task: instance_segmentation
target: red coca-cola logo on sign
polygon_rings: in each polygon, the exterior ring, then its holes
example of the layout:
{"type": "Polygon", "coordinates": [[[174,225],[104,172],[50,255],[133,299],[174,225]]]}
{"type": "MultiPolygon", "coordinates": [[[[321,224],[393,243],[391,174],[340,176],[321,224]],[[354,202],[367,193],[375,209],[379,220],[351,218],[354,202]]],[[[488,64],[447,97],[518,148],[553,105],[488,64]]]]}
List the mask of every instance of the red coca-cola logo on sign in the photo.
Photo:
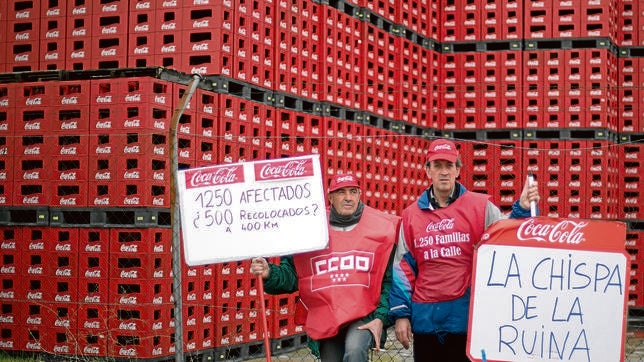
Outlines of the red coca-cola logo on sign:
{"type": "Polygon", "coordinates": [[[244,183],[244,174],[242,165],[235,165],[233,166],[229,165],[227,166],[215,167],[191,170],[187,171],[185,175],[186,179],[186,188],[197,188],[201,187],[223,185],[237,183],[244,183]]]}
{"type": "Polygon", "coordinates": [[[562,220],[555,224],[540,223],[531,217],[522,223],[517,230],[517,239],[522,241],[533,240],[542,242],[572,244],[579,244],[585,240],[585,236],[582,230],[589,223],[581,221],[562,220]]]}
{"type": "Polygon", "coordinates": [[[284,179],[314,176],[313,163],[311,159],[303,159],[301,160],[284,160],[262,163],[256,163],[254,166],[257,181],[262,181],[284,179]]]}

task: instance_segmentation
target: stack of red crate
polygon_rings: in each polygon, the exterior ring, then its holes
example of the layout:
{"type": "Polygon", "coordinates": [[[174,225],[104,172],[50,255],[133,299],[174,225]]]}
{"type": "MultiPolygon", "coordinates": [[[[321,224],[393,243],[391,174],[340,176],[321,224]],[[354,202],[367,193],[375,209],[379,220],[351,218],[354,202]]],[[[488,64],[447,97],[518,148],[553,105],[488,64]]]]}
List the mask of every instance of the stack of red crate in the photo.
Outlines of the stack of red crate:
{"type": "Polygon", "coordinates": [[[360,9],[353,8],[344,3],[338,3],[346,7],[344,11],[326,5],[321,12],[320,19],[324,19],[322,26],[321,56],[323,57],[320,62],[320,70],[323,75],[321,82],[323,86],[321,100],[354,109],[364,109],[363,97],[364,93],[363,84],[363,49],[361,42],[363,32],[362,28],[367,25],[355,16],[348,15],[346,11],[351,11],[359,17],[363,14],[360,9]]]}
{"type": "Polygon", "coordinates": [[[632,307],[642,307],[644,304],[644,259],[643,255],[644,241],[644,231],[641,222],[632,222],[628,224],[626,236],[625,246],[630,258],[630,287],[628,293],[628,305],[632,307]]]}
{"type": "Polygon", "coordinates": [[[374,114],[390,119],[400,119],[400,108],[398,102],[400,95],[399,84],[395,83],[399,76],[399,68],[401,51],[398,35],[394,35],[395,31],[400,30],[380,20],[377,25],[367,23],[363,24],[361,37],[362,43],[361,76],[360,83],[362,109],[374,114]]]}
{"type": "Polygon", "coordinates": [[[220,3],[214,7],[210,4],[198,4],[190,5],[186,4],[174,14],[177,18],[176,25],[179,29],[173,30],[175,34],[180,34],[174,41],[182,44],[182,50],[177,59],[181,59],[183,63],[179,69],[192,74],[222,74],[233,77],[240,73],[233,61],[237,58],[236,53],[240,50],[238,44],[234,44],[235,34],[235,29],[246,29],[245,24],[235,23],[238,9],[232,9],[225,3],[220,3]]]}
{"type": "MultiPolygon", "coordinates": [[[[321,82],[322,82],[320,65],[322,61],[320,52],[326,39],[321,37],[322,23],[320,18],[322,5],[307,0],[287,3],[279,1],[276,5],[276,21],[273,25],[277,30],[274,35],[275,42],[273,47],[276,51],[273,55],[275,71],[274,75],[275,83],[272,88],[276,90],[314,100],[319,100],[322,95],[321,82]]],[[[259,39],[271,39],[266,36],[259,35],[259,39]]],[[[260,59],[265,55],[260,55],[260,59]]]]}
{"type": "Polygon", "coordinates": [[[108,355],[118,357],[132,357],[147,358],[166,355],[170,352],[171,341],[170,336],[173,330],[172,317],[174,305],[171,299],[172,292],[171,259],[172,231],[166,228],[110,228],[109,235],[107,307],[107,347],[108,355]]]}

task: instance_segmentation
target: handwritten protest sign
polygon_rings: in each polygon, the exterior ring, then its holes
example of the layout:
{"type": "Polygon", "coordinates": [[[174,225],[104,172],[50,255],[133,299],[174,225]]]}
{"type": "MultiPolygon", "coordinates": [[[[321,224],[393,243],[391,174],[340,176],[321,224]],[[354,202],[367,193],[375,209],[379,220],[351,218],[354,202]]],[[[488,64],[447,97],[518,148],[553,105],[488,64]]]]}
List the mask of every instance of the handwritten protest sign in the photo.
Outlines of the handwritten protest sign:
{"type": "Polygon", "coordinates": [[[198,265],[244,259],[256,256],[268,257],[322,249],[328,244],[328,231],[324,192],[318,155],[212,166],[178,171],[178,191],[180,200],[181,224],[185,258],[187,265],[198,265]]]}
{"type": "Polygon", "coordinates": [[[607,221],[562,219],[539,217],[520,220],[502,220],[490,226],[475,253],[467,353],[472,361],[481,361],[485,355],[488,361],[623,361],[628,288],[629,260],[624,246],[626,231],[624,223],[607,221]]]}

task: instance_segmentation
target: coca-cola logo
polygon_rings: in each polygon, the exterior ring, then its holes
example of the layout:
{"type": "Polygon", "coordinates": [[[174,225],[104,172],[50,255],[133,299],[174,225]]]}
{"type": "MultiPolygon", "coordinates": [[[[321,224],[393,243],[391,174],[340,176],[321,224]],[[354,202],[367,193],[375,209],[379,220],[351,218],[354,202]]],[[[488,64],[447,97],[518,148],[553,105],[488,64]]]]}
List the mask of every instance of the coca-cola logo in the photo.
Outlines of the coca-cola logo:
{"type": "Polygon", "coordinates": [[[255,164],[255,173],[258,181],[283,179],[313,176],[313,164],[311,159],[304,159],[302,160],[296,160],[276,161],[272,162],[255,164]]]}
{"type": "Polygon", "coordinates": [[[450,218],[452,219],[441,219],[441,221],[437,222],[429,222],[426,227],[426,232],[437,232],[446,230],[453,229],[454,225],[454,218],[450,218]]]}
{"type": "Polygon", "coordinates": [[[244,178],[243,167],[240,165],[232,165],[230,166],[226,166],[193,170],[186,173],[186,178],[187,188],[195,188],[216,185],[223,185],[244,182],[244,178]]]}
{"type": "Polygon", "coordinates": [[[534,240],[540,242],[578,244],[586,240],[582,229],[587,226],[588,222],[568,220],[562,220],[555,224],[547,223],[541,223],[531,218],[523,222],[519,227],[517,231],[517,239],[523,241],[534,240]]]}

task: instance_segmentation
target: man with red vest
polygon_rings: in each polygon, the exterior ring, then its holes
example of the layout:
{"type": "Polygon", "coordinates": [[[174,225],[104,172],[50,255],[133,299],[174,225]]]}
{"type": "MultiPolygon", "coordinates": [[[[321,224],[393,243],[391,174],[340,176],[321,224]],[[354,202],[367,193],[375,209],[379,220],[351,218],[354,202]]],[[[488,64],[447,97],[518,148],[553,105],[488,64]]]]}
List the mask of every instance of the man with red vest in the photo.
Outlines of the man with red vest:
{"type": "Polygon", "coordinates": [[[360,185],[352,173],[333,176],[328,191],[329,243],[327,249],[282,257],[278,265],[269,263],[263,258],[253,258],[250,269],[253,274],[262,276],[265,291],[270,294],[292,293],[299,290],[300,301],[297,306],[304,309],[304,317],[300,319],[309,338],[312,351],[324,361],[344,361],[367,362],[370,347],[379,348],[384,329],[390,325],[387,315],[389,308],[388,297],[391,284],[391,265],[393,261],[395,241],[399,232],[400,217],[381,212],[362,203],[360,185]]]}
{"type": "MultiPolygon", "coordinates": [[[[504,217],[497,206],[492,203],[488,195],[468,191],[463,185],[456,181],[462,165],[456,145],[451,140],[437,139],[430,144],[424,169],[432,185],[420,195],[417,201],[407,207],[402,214],[402,223],[393,268],[394,279],[390,294],[390,319],[395,322],[396,338],[408,349],[413,336],[414,361],[422,362],[438,361],[443,362],[461,361],[467,362],[466,347],[470,297],[470,286],[473,269],[473,245],[479,241],[485,229],[492,223],[504,217]]],[[[511,218],[530,217],[530,203],[540,200],[537,184],[526,181],[519,199],[512,206],[511,218]]]]}

